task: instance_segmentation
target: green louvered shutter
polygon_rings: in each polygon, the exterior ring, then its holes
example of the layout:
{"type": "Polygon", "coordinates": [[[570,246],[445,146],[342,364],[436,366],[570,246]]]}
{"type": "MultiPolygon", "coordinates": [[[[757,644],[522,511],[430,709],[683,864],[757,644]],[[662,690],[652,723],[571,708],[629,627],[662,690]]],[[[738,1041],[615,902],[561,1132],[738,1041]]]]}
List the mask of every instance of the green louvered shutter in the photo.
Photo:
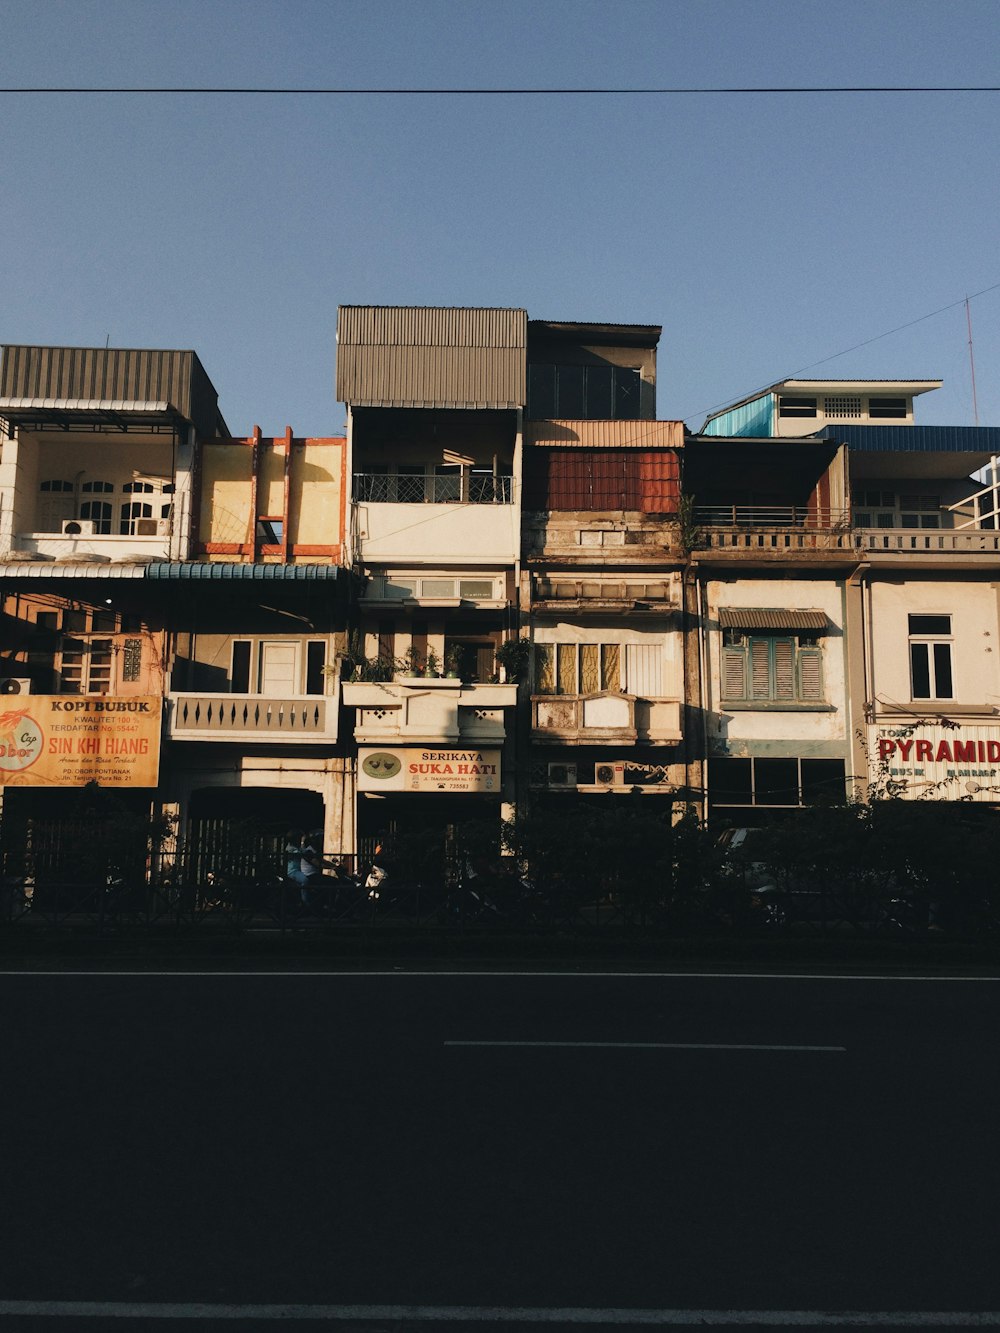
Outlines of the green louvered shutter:
{"type": "Polygon", "coordinates": [[[770,641],[765,638],[753,638],[750,642],[750,669],[751,681],[750,698],[757,700],[766,700],[771,698],[770,641]]]}
{"type": "Polygon", "coordinates": [[[823,699],[822,662],[822,652],[819,647],[799,649],[799,697],[804,701],[819,701],[823,699]]]}
{"type": "Polygon", "coordinates": [[[787,638],[777,638],[772,641],[773,655],[773,699],[787,701],[794,700],[796,696],[795,665],[795,641],[787,638]]]}
{"type": "Polygon", "coordinates": [[[722,678],[722,699],[742,700],[746,697],[745,686],[745,669],[746,655],[743,647],[723,647],[722,652],[721,674],[722,678]]]}

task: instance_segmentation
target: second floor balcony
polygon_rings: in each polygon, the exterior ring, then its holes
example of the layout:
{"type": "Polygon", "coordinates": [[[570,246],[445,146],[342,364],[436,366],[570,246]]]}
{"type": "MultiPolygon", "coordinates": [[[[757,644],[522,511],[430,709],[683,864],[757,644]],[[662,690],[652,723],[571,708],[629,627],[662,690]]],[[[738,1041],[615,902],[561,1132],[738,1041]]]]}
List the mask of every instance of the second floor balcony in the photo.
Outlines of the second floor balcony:
{"type": "Polygon", "coordinates": [[[459,468],[356,472],[353,479],[353,543],[364,562],[441,559],[463,550],[470,563],[511,563],[516,557],[519,539],[519,515],[514,500],[513,476],[486,470],[459,468]]]}
{"type": "Polygon", "coordinates": [[[168,699],[167,734],[172,741],[209,741],[277,744],[332,743],[337,740],[338,700],[336,696],[290,695],[275,697],[256,694],[178,692],[171,690],[168,699]]]}
{"type": "Polygon", "coordinates": [[[342,688],[345,706],[356,708],[354,734],[358,743],[389,743],[394,741],[421,744],[442,744],[502,742],[506,734],[504,709],[515,707],[518,687],[513,684],[470,684],[448,679],[397,679],[392,681],[345,683],[342,688]]]}

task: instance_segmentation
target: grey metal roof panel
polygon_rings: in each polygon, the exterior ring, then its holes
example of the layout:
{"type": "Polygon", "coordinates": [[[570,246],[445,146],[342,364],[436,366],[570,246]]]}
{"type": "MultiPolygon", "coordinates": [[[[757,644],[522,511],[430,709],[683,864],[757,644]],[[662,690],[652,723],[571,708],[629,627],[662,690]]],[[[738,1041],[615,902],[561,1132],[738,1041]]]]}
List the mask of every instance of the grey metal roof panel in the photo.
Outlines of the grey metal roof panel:
{"type": "Polygon", "coordinates": [[[935,452],[1000,454],[1000,427],[895,425],[844,425],[826,427],[813,437],[834,440],[839,443],[846,443],[851,450],[857,452],[935,452]]]}
{"type": "Polygon", "coordinates": [[[7,399],[94,403],[127,402],[169,404],[182,417],[192,422],[203,436],[215,435],[219,425],[217,393],[194,351],[186,350],[60,347],[5,345],[0,354],[0,397],[7,399]]]}
{"type": "Polygon", "coordinates": [[[145,577],[155,580],[210,581],[331,581],[345,576],[344,568],[334,565],[315,565],[259,564],[193,561],[189,562],[153,562],[145,567],[145,577]]]}
{"type": "Polygon", "coordinates": [[[816,632],[826,631],[828,627],[828,618],[822,610],[798,610],[779,608],[730,608],[720,607],[718,613],[719,628],[806,630],[816,632]]]}
{"type": "Polygon", "coordinates": [[[424,408],[428,407],[505,409],[521,406],[526,402],[526,314],[525,310],[386,307],[341,307],[338,316],[336,398],[355,406],[424,408]]]}

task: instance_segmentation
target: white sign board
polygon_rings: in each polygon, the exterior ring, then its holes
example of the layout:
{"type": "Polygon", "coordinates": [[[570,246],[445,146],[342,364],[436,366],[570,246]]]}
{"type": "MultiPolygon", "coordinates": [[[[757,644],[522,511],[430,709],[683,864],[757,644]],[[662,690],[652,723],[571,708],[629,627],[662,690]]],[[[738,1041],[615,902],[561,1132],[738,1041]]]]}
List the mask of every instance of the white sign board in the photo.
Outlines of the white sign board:
{"type": "Polygon", "coordinates": [[[923,724],[911,727],[901,722],[868,726],[869,759],[873,781],[906,784],[895,794],[910,799],[970,800],[1000,804],[1000,727],[953,725],[948,727],[923,724]]]}
{"type": "Polygon", "coordinates": [[[501,780],[500,750],[450,749],[403,747],[386,748],[362,747],[358,756],[358,790],[365,792],[483,793],[499,794],[501,780]]]}

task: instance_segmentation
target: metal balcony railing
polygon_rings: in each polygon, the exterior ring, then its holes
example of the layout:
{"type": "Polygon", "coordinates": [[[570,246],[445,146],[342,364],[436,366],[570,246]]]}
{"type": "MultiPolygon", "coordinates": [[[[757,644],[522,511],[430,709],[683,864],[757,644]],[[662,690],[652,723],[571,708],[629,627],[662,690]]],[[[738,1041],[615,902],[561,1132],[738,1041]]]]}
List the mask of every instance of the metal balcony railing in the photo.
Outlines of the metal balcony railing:
{"type": "Polygon", "coordinates": [[[824,507],[750,505],[725,505],[695,506],[695,523],[705,527],[761,529],[792,529],[818,531],[840,530],[850,526],[849,510],[824,507]]]}
{"type": "Polygon", "coordinates": [[[512,503],[513,481],[512,476],[487,473],[467,472],[447,475],[417,474],[355,473],[353,480],[353,497],[355,501],[377,503],[441,503],[508,504],[512,503]]]}

